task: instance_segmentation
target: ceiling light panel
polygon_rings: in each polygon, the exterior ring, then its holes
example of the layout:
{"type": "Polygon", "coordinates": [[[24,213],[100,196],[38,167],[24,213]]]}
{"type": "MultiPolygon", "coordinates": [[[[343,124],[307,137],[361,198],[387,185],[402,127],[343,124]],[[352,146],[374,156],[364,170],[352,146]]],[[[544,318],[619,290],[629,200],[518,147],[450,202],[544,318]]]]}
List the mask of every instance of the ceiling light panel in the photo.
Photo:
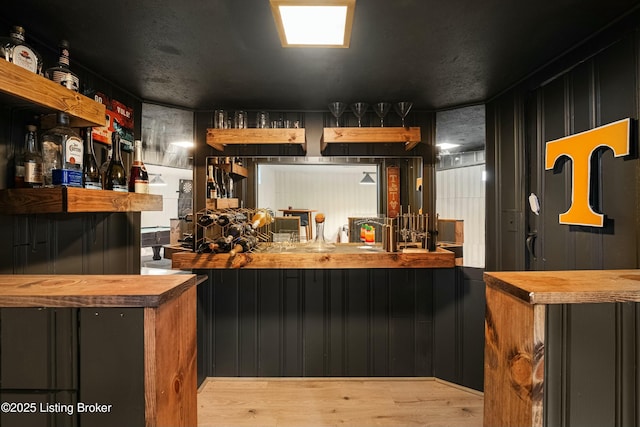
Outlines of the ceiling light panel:
{"type": "Polygon", "coordinates": [[[333,47],[344,48],[349,47],[355,0],[270,0],[272,10],[281,41],[283,47],[333,47]]]}

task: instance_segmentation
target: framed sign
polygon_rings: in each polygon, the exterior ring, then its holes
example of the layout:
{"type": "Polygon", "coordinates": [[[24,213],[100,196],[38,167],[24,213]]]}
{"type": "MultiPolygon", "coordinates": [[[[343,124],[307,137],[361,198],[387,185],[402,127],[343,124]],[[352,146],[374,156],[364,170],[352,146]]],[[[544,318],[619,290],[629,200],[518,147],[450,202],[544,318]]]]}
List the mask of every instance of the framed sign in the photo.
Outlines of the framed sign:
{"type": "Polygon", "coordinates": [[[400,207],[400,168],[397,166],[390,166],[386,168],[387,184],[387,216],[390,218],[395,218],[399,215],[400,207]]]}

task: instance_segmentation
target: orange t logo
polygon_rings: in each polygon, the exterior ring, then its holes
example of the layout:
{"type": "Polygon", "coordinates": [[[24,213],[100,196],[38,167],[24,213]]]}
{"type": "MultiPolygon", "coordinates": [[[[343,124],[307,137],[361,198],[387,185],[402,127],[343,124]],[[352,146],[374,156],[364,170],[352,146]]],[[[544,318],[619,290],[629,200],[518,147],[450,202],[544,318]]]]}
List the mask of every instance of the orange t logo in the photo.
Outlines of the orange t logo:
{"type": "Polygon", "coordinates": [[[555,140],[546,143],[546,157],[545,170],[552,169],[559,158],[566,155],[572,162],[572,201],[569,210],[559,216],[559,223],[566,224],[603,227],[604,215],[594,212],[589,203],[591,166],[591,156],[600,147],[608,147],[612,149],[615,157],[630,155],[630,128],[631,120],[628,118],[590,130],[555,140]]]}

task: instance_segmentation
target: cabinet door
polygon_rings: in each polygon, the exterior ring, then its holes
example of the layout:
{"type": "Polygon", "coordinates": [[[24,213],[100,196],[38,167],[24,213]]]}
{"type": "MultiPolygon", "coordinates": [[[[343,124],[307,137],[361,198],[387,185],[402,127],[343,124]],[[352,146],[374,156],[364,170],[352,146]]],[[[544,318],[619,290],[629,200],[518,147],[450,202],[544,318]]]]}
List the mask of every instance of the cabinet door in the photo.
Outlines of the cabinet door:
{"type": "Polygon", "coordinates": [[[28,308],[1,308],[0,313],[0,351],[2,355],[0,359],[0,389],[5,390],[74,390],[77,386],[77,359],[76,355],[77,339],[76,333],[77,313],[76,309],[28,308]]]}
{"type": "Polygon", "coordinates": [[[81,308],[79,315],[79,349],[80,359],[79,368],[80,384],[78,401],[87,404],[99,404],[104,411],[86,411],[79,414],[79,424],[93,427],[132,426],[145,426],[144,339],[144,308],[81,308]]]}

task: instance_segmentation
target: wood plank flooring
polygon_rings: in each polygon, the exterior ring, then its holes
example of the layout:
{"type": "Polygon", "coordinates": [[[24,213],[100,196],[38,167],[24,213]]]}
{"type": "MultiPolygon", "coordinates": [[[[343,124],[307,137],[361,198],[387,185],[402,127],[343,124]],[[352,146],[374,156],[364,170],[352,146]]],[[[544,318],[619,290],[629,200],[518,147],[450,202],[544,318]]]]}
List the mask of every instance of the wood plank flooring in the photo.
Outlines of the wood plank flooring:
{"type": "Polygon", "coordinates": [[[431,378],[215,378],[208,378],[202,385],[198,394],[198,425],[205,427],[223,426],[228,427],[243,426],[278,427],[293,426],[300,427],[323,426],[471,426],[483,426],[483,397],[481,393],[431,378]]]}

